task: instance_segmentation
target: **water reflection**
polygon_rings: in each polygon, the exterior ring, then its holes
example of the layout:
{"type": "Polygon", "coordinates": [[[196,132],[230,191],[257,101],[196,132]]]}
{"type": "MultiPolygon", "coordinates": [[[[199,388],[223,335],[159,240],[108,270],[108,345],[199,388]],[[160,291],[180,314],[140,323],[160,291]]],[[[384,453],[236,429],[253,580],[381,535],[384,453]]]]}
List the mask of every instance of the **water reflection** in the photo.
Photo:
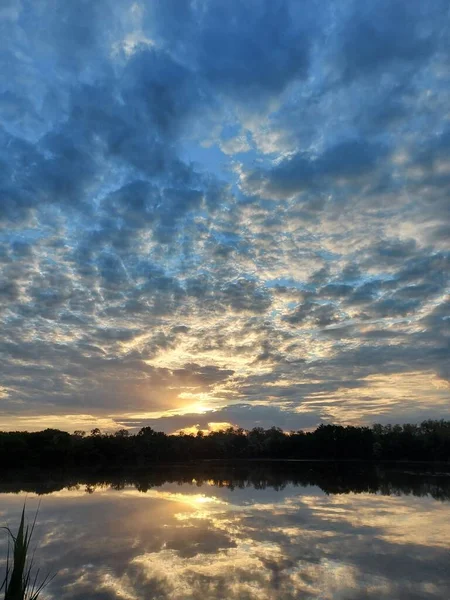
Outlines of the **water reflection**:
{"type": "Polygon", "coordinates": [[[30,474],[27,482],[13,477],[1,481],[1,520],[16,523],[27,490],[30,510],[38,502],[36,491],[49,493],[42,500],[37,531],[40,536],[38,558],[41,568],[59,573],[48,592],[50,598],[110,600],[114,598],[135,599],[264,599],[289,600],[296,598],[345,599],[449,599],[450,475],[435,470],[419,473],[410,469],[378,469],[359,466],[280,464],[272,465],[211,465],[113,477],[61,475],[45,482],[42,476],[38,487],[30,474]]]}

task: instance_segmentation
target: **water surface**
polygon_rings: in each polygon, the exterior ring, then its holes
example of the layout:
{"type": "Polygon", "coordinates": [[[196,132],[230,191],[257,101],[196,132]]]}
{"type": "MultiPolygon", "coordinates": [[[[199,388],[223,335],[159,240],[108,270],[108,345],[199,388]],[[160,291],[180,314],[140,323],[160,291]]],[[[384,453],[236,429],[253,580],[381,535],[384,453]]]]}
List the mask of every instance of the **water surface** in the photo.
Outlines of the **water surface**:
{"type": "MultiPolygon", "coordinates": [[[[450,593],[450,475],[442,468],[431,469],[399,467],[382,468],[359,464],[331,465],[316,463],[257,463],[245,465],[203,465],[196,467],[159,467],[145,473],[122,475],[40,474],[5,476],[0,480],[0,519],[15,528],[26,496],[29,515],[40,504],[35,537],[38,545],[36,560],[43,572],[58,573],[46,592],[47,598],[70,599],[220,599],[261,600],[322,599],[449,599],[450,593]]],[[[5,539],[2,535],[0,550],[5,556],[5,539]]]]}

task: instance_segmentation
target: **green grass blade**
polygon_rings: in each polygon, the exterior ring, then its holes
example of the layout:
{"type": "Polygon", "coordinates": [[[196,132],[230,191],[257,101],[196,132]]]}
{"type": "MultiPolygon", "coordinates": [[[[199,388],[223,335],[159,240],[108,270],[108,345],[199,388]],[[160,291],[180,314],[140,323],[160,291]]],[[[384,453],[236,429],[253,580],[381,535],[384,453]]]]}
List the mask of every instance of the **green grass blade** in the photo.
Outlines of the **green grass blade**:
{"type": "Polygon", "coordinates": [[[25,503],[24,505],[18,531],[15,536],[8,527],[4,527],[8,535],[8,549],[5,578],[0,588],[0,591],[5,589],[4,600],[37,600],[44,587],[49,584],[53,578],[48,575],[38,584],[39,568],[33,578],[32,575],[35,549],[30,559],[29,555],[30,544],[33,535],[40,504],[37,510],[31,527],[25,524],[25,503]]]}

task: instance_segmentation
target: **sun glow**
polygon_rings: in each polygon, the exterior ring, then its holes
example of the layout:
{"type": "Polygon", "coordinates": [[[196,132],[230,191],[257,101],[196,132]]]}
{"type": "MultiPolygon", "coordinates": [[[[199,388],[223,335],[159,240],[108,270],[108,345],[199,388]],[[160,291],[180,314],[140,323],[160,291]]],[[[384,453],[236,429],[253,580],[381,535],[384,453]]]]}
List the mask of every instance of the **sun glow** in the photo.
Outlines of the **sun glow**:
{"type": "Polygon", "coordinates": [[[193,404],[185,407],[184,406],[183,412],[187,414],[193,413],[194,414],[204,414],[212,410],[212,408],[207,406],[204,402],[197,402],[193,404]]]}

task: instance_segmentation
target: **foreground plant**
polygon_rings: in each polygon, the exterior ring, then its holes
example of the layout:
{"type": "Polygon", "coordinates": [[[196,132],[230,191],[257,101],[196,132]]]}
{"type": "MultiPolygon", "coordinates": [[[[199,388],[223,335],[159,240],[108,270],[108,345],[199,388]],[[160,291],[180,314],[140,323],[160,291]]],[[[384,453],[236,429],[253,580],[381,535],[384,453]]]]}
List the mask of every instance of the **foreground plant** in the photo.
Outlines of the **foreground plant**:
{"type": "Polygon", "coordinates": [[[15,536],[9,527],[4,527],[8,535],[8,547],[6,569],[5,577],[1,586],[0,591],[4,589],[4,600],[37,600],[45,586],[54,578],[47,575],[39,583],[39,569],[32,575],[34,560],[34,552],[29,558],[30,545],[36,522],[38,511],[37,510],[31,527],[25,524],[25,504],[22,511],[19,529],[15,536]]]}

